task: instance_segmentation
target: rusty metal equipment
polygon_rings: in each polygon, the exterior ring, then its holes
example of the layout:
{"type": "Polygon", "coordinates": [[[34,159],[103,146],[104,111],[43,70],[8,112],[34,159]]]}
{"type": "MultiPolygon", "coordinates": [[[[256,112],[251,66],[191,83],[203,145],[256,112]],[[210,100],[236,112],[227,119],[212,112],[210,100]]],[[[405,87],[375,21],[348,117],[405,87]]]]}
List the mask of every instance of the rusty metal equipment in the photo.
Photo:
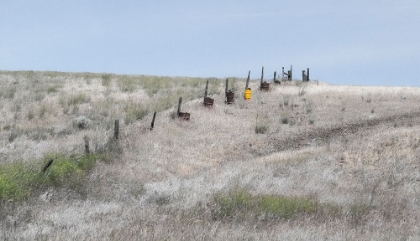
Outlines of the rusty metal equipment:
{"type": "Polygon", "coordinates": [[[260,90],[263,91],[267,92],[268,90],[269,92],[270,84],[267,82],[262,82],[260,86],[260,90]]]}
{"type": "Polygon", "coordinates": [[[214,103],[214,99],[213,99],[209,97],[205,97],[204,99],[204,103],[203,103],[205,107],[212,107],[214,103]]]}

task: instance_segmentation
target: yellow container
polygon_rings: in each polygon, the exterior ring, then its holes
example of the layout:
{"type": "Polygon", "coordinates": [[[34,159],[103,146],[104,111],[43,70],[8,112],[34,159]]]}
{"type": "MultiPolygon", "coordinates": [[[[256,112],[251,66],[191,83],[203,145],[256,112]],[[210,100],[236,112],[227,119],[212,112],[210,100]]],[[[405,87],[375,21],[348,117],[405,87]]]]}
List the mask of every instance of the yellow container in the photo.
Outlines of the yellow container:
{"type": "Polygon", "coordinates": [[[252,95],[252,90],[250,88],[246,88],[248,89],[245,89],[244,95],[244,99],[246,100],[250,100],[252,95]]]}

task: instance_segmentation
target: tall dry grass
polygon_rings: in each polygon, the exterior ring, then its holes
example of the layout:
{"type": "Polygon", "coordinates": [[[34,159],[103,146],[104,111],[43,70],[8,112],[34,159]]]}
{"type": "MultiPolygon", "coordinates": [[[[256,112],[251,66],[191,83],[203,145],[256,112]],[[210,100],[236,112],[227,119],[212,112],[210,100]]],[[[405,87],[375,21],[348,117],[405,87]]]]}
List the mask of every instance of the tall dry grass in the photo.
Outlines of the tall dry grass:
{"type": "Polygon", "coordinates": [[[388,87],[333,86],[321,83],[288,82],[271,88],[269,93],[258,92],[258,81],[251,82],[252,98],[249,102],[241,99],[241,91],[246,81],[238,78],[235,105],[224,105],[224,81],[213,79],[210,96],[215,99],[215,106],[209,110],[200,104],[206,79],[139,76],[120,76],[111,74],[16,72],[2,71],[0,80],[7,91],[1,97],[0,106],[2,110],[0,135],[2,163],[10,163],[20,159],[29,162],[51,152],[67,155],[83,152],[83,136],[90,136],[94,152],[105,148],[112,132],[114,118],[123,119],[120,142],[122,152],[109,163],[98,162],[90,174],[83,193],[75,193],[66,189],[56,188],[22,202],[3,201],[0,233],[4,239],[91,240],[104,239],[153,240],[323,240],[327,238],[334,240],[417,240],[420,235],[418,227],[420,179],[418,172],[420,152],[419,143],[419,88],[388,87]],[[180,95],[184,98],[182,111],[191,113],[191,120],[187,122],[171,118],[180,95]],[[82,114],[91,121],[88,128],[80,129],[74,125],[74,119],[82,114]],[[36,97],[31,81],[38,79],[39,93],[45,93],[44,97],[36,97]],[[148,130],[154,110],[159,110],[153,131],[148,130]],[[265,133],[255,132],[258,126],[266,127],[265,133]],[[42,105],[46,108],[42,117],[38,114],[42,105]],[[32,119],[23,113],[34,111],[32,119]],[[125,121],[130,111],[134,112],[129,121],[125,121]],[[35,137],[32,133],[43,133],[44,137],[35,137]]]}

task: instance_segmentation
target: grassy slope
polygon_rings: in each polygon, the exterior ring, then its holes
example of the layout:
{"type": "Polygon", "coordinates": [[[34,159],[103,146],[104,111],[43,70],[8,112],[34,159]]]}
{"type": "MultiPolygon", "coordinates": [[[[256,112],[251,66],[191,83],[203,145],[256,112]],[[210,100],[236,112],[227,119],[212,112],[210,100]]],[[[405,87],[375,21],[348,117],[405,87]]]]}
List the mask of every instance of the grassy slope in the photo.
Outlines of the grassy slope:
{"type": "Polygon", "coordinates": [[[56,189],[49,190],[50,199],[46,201],[45,194],[17,205],[5,202],[2,210],[1,235],[6,238],[43,239],[154,239],[256,239],[321,240],[327,236],[336,240],[418,238],[420,178],[418,174],[420,151],[419,145],[420,93],[418,88],[338,86],[314,83],[304,84],[297,82],[283,84],[266,93],[257,92],[257,82],[250,83],[254,94],[249,102],[240,97],[245,80],[238,80],[235,85],[237,97],[235,105],[223,105],[223,81],[212,78],[210,95],[215,99],[214,109],[203,108],[200,104],[205,84],[204,79],[96,74],[46,73],[30,72],[0,72],[0,81],[4,87],[0,98],[1,118],[0,147],[1,163],[9,163],[19,159],[28,162],[52,152],[69,155],[83,152],[83,137],[88,136],[95,151],[104,148],[107,139],[112,133],[112,123],[116,118],[123,119],[121,143],[123,151],[110,165],[99,161],[90,175],[83,195],[56,189]],[[191,112],[191,122],[181,122],[170,118],[180,95],[185,99],[182,111],[191,112]],[[88,129],[80,130],[73,125],[74,119],[82,114],[92,120],[88,129]],[[154,131],[147,131],[154,110],[159,110],[154,131]],[[255,134],[255,127],[265,127],[265,134],[255,134]]]}

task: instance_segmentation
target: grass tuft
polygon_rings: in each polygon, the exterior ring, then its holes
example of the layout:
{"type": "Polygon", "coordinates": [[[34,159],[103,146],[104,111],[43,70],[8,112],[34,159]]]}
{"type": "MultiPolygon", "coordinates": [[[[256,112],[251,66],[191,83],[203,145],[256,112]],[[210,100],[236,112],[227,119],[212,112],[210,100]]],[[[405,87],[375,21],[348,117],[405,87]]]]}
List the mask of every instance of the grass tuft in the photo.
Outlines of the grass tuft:
{"type": "Polygon", "coordinates": [[[216,194],[213,200],[215,208],[212,211],[212,220],[232,220],[243,221],[248,218],[254,218],[262,214],[264,215],[266,220],[274,220],[283,219],[288,220],[298,215],[319,215],[326,219],[335,217],[341,214],[341,209],[339,206],[332,204],[321,204],[314,199],[306,197],[292,197],[277,195],[252,195],[245,190],[239,189],[226,194],[216,194]]]}

